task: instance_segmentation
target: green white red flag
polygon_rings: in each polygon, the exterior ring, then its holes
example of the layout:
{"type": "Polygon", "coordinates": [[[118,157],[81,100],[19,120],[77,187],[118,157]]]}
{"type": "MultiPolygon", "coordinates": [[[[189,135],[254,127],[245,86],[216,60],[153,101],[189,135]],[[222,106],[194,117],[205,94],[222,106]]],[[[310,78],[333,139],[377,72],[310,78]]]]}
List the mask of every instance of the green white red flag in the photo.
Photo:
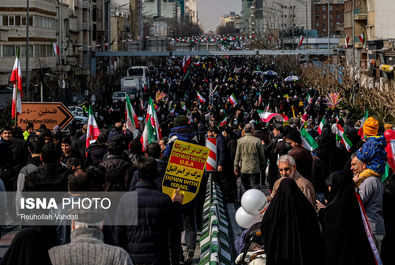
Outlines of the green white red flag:
{"type": "Polygon", "coordinates": [[[161,133],[159,125],[159,123],[156,111],[153,102],[151,98],[149,98],[147,109],[146,122],[144,130],[140,140],[142,144],[143,148],[143,150],[146,150],[148,144],[158,141],[161,139],[161,133]]]}
{"type": "Polygon", "coordinates": [[[325,117],[324,119],[323,117],[318,127],[318,131],[319,135],[321,135],[323,127],[326,125],[325,117]]]}
{"type": "Polygon", "coordinates": [[[93,114],[93,112],[91,108],[91,106],[89,106],[88,119],[87,131],[86,140],[86,149],[88,149],[88,147],[98,139],[98,137],[100,134],[99,128],[93,114]]]}
{"type": "Polygon", "coordinates": [[[137,116],[134,110],[132,104],[131,106],[130,100],[128,95],[126,95],[126,109],[125,113],[126,117],[126,128],[130,131],[132,132],[135,137],[138,135],[138,131],[137,128],[139,128],[139,125],[137,116]]]}
{"type": "Polygon", "coordinates": [[[353,144],[352,143],[348,138],[345,133],[344,130],[341,125],[337,123],[337,136],[338,134],[341,139],[340,142],[344,145],[347,151],[350,152],[350,150],[353,144]]]}
{"type": "Polygon", "coordinates": [[[319,146],[318,144],[311,135],[307,132],[305,128],[302,128],[300,131],[301,136],[302,140],[302,146],[308,150],[311,151],[315,150],[319,146]]]}
{"type": "Polygon", "coordinates": [[[311,98],[310,94],[308,94],[306,99],[308,104],[311,104],[313,101],[312,96],[311,98]]]}
{"type": "Polygon", "coordinates": [[[219,124],[218,126],[225,126],[227,122],[227,117],[225,117],[219,124]]]}
{"type": "Polygon", "coordinates": [[[260,110],[257,110],[258,114],[262,121],[266,123],[270,121],[270,120],[274,118],[280,121],[287,121],[288,119],[288,117],[286,115],[278,113],[265,112],[260,110]]]}
{"type": "Polygon", "coordinates": [[[54,41],[52,44],[53,46],[54,54],[57,56],[59,56],[60,52],[59,47],[54,41]]]}
{"type": "Polygon", "coordinates": [[[236,98],[234,94],[232,94],[229,98],[229,100],[233,107],[237,106],[238,103],[236,98]]]}
{"type": "Polygon", "coordinates": [[[22,78],[21,67],[19,57],[19,50],[17,50],[17,53],[13,69],[11,74],[10,81],[10,82],[14,84],[13,91],[12,110],[12,114],[11,112],[12,119],[15,119],[18,114],[19,116],[22,112],[22,104],[21,100],[23,96],[22,83],[22,78]]]}
{"type": "Polygon", "coordinates": [[[260,106],[262,102],[262,96],[260,92],[258,100],[258,106],[260,106]]]}
{"type": "Polygon", "coordinates": [[[206,99],[198,92],[197,91],[197,96],[198,98],[201,103],[205,103],[206,101],[206,99]]]}

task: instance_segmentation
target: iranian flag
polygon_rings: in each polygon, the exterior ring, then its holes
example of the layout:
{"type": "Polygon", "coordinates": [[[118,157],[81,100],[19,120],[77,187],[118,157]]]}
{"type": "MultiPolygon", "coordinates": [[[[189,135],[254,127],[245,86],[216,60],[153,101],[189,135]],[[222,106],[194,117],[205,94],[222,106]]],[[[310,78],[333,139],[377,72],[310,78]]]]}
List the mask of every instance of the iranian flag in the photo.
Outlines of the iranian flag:
{"type": "Polygon", "coordinates": [[[341,142],[345,147],[348,152],[350,152],[351,146],[352,148],[352,143],[347,137],[344,131],[344,130],[341,125],[337,123],[337,133],[341,139],[341,142]]]}
{"type": "Polygon", "coordinates": [[[143,98],[140,98],[140,106],[141,110],[144,110],[144,103],[143,98]]]}
{"type": "Polygon", "coordinates": [[[359,36],[359,38],[361,42],[361,43],[365,44],[365,37],[363,31],[359,36]]]}
{"type": "Polygon", "coordinates": [[[133,107],[130,102],[129,97],[127,94],[126,99],[126,109],[125,113],[126,117],[126,128],[130,131],[132,132],[135,137],[138,135],[138,131],[137,128],[139,128],[138,119],[133,107]]]}
{"type": "Polygon", "coordinates": [[[299,45],[299,48],[302,44],[304,39],[304,37],[302,34],[299,39],[298,47],[299,45]]]}
{"type": "Polygon", "coordinates": [[[59,47],[54,41],[52,44],[53,46],[54,54],[58,56],[59,56],[60,52],[59,47]]]}
{"type": "Polygon", "coordinates": [[[232,94],[229,98],[229,100],[233,107],[237,106],[238,103],[236,98],[234,94],[232,94]]]}
{"type": "Polygon", "coordinates": [[[312,104],[313,100],[309,93],[308,94],[306,99],[308,104],[312,104]]]}
{"type": "Polygon", "coordinates": [[[270,103],[269,101],[265,110],[267,112],[271,111],[270,110],[270,103]]]}
{"type": "Polygon", "coordinates": [[[145,127],[142,135],[140,140],[142,144],[143,148],[143,150],[146,150],[147,145],[150,143],[158,141],[161,139],[161,134],[158,120],[157,115],[153,102],[151,98],[149,98],[147,110],[146,121],[145,127]]]}
{"type": "Polygon", "coordinates": [[[345,37],[345,48],[348,48],[349,38],[349,37],[347,34],[345,37]]]}
{"type": "Polygon", "coordinates": [[[185,112],[187,110],[185,102],[181,102],[181,107],[185,112]]]}
{"type": "Polygon", "coordinates": [[[183,73],[185,74],[187,73],[187,69],[191,62],[191,60],[190,56],[184,56],[183,59],[182,67],[183,69],[183,73]]]}
{"type": "Polygon", "coordinates": [[[307,132],[305,128],[302,128],[300,131],[301,136],[302,140],[302,146],[308,150],[311,151],[315,150],[319,146],[312,136],[307,132]]]}
{"type": "Polygon", "coordinates": [[[11,83],[13,83],[13,89],[12,110],[12,114],[11,112],[12,119],[15,119],[18,114],[19,116],[22,112],[22,104],[21,100],[23,96],[22,83],[22,78],[20,62],[19,57],[19,49],[17,49],[17,52],[15,61],[11,75],[10,80],[11,83]]]}
{"type": "Polygon", "coordinates": [[[91,106],[89,106],[88,119],[87,131],[86,140],[86,148],[87,150],[90,145],[90,144],[95,142],[100,134],[99,128],[97,124],[92,111],[91,106]]]}
{"type": "Polygon", "coordinates": [[[321,135],[323,127],[326,125],[325,118],[322,118],[322,119],[318,127],[318,131],[319,135],[321,135]]]}
{"type": "Polygon", "coordinates": [[[262,102],[262,97],[260,92],[258,100],[258,106],[260,106],[262,102]]]}
{"type": "Polygon", "coordinates": [[[225,126],[227,122],[227,117],[225,117],[219,124],[218,126],[225,126]]]}
{"type": "Polygon", "coordinates": [[[266,112],[259,110],[257,110],[258,114],[262,121],[266,123],[270,121],[270,120],[274,118],[281,121],[287,121],[288,119],[289,118],[285,115],[278,113],[274,113],[266,112]]]}
{"type": "Polygon", "coordinates": [[[206,99],[198,92],[197,91],[197,96],[198,98],[201,103],[205,103],[206,101],[206,99]]]}
{"type": "Polygon", "coordinates": [[[364,118],[362,119],[361,126],[358,132],[358,136],[362,137],[360,138],[363,139],[364,139],[364,135],[363,126],[364,123],[368,117],[368,110],[366,110],[364,118]]]}

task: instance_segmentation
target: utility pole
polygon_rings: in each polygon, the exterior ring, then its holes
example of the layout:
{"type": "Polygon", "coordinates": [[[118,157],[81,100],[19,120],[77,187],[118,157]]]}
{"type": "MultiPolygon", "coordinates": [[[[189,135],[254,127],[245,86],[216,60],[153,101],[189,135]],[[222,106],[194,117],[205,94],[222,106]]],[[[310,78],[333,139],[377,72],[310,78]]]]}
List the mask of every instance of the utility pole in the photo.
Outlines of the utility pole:
{"type": "Polygon", "coordinates": [[[352,74],[353,78],[352,83],[353,101],[353,106],[355,106],[355,75],[356,71],[355,60],[355,36],[354,38],[355,33],[354,8],[355,3],[354,0],[352,0],[352,6],[351,10],[352,14],[352,42],[353,40],[352,45],[352,66],[353,72],[352,74]]]}
{"type": "MultiPolygon", "coordinates": [[[[60,77],[60,84],[61,90],[63,87],[63,83],[62,66],[62,29],[63,20],[62,17],[62,10],[63,0],[60,0],[59,13],[59,34],[59,63],[60,69],[59,67],[60,77]]],[[[64,92],[66,95],[66,90],[64,92]]],[[[66,97],[65,98],[66,100],[66,97]]]]}
{"type": "Polygon", "coordinates": [[[29,0],[27,0],[27,4],[26,23],[26,63],[26,99],[29,100],[30,98],[30,88],[29,90],[30,85],[29,68],[29,20],[29,0]]]}
{"type": "Polygon", "coordinates": [[[294,49],[294,18],[295,6],[291,6],[292,8],[292,23],[291,27],[292,33],[292,49],[294,49]]]}
{"type": "MultiPolygon", "coordinates": [[[[330,5],[329,0],[328,0],[327,5],[328,13],[327,11],[328,15],[328,52],[330,49],[330,5]]],[[[329,53],[328,55],[328,60],[329,58],[329,53]]]]}

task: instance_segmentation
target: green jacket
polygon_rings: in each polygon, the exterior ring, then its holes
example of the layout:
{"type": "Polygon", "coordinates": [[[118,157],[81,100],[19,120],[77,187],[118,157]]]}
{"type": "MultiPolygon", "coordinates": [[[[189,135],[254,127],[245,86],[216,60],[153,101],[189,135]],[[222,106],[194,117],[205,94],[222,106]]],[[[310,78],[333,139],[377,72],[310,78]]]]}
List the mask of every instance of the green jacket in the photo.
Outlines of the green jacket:
{"type": "Polygon", "coordinates": [[[264,150],[260,139],[254,136],[250,133],[246,133],[244,137],[240,138],[237,143],[237,148],[234,163],[234,170],[240,170],[240,163],[241,165],[241,174],[256,174],[261,172],[265,167],[265,161],[264,150]]]}

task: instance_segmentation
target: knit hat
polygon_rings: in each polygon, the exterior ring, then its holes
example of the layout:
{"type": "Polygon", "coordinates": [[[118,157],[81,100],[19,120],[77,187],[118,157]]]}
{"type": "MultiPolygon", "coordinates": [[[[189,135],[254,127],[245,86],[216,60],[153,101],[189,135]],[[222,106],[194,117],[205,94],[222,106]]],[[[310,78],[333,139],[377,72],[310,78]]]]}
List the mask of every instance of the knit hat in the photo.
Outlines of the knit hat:
{"type": "Polygon", "coordinates": [[[302,142],[301,136],[299,132],[300,131],[293,130],[291,131],[290,131],[286,134],[286,138],[291,140],[299,144],[303,143],[302,142]]]}
{"type": "Polygon", "coordinates": [[[387,130],[392,129],[392,124],[391,124],[388,123],[384,125],[384,130],[387,130]]]}
{"type": "Polygon", "coordinates": [[[365,135],[368,136],[376,136],[378,132],[379,124],[379,122],[375,119],[373,117],[369,117],[368,120],[367,118],[363,124],[363,130],[365,135]]]}

